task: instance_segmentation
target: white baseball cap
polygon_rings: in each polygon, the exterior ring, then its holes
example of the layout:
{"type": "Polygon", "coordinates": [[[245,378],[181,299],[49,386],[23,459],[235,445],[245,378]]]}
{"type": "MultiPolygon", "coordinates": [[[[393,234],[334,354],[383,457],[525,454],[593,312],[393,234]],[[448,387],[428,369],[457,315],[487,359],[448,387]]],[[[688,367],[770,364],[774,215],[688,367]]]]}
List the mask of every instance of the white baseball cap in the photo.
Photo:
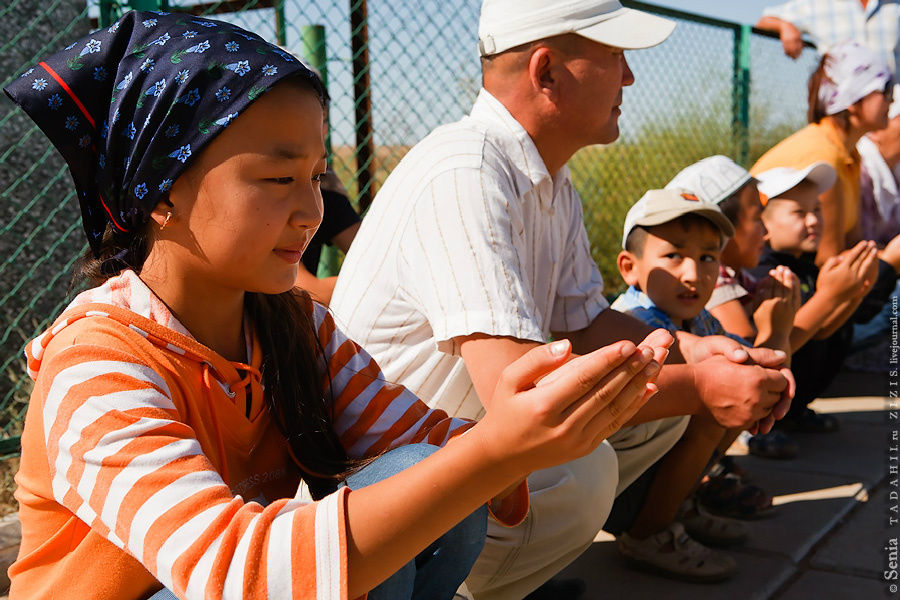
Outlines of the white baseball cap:
{"type": "Polygon", "coordinates": [[[701,160],[683,169],[664,187],[668,189],[681,189],[696,195],[701,200],[717,204],[730,197],[753,178],[749,172],[729,158],[722,155],[716,155],[701,160]]]}
{"type": "Polygon", "coordinates": [[[563,34],[574,33],[603,44],[624,49],[636,49],[654,46],[665,40],[675,27],[675,22],[645,12],[624,8],[618,0],[483,0],[479,22],[479,50],[481,56],[490,56],[520,45],[563,34]]]}
{"type": "Polygon", "coordinates": [[[625,218],[621,248],[625,249],[627,237],[636,226],[653,226],[666,223],[687,214],[696,214],[709,220],[721,231],[724,237],[730,237],[734,235],[734,229],[732,223],[715,203],[705,201],[686,191],[671,189],[647,191],[631,208],[625,218]]]}
{"type": "Polygon", "coordinates": [[[796,169],[785,167],[777,167],[757,174],[758,187],[763,205],[770,199],[779,196],[792,189],[806,179],[817,185],[819,195],[832,187],[836,181],[837,176],[836,171],[830,164],[821,161],[813,163],[804,169],[796,169]]]}

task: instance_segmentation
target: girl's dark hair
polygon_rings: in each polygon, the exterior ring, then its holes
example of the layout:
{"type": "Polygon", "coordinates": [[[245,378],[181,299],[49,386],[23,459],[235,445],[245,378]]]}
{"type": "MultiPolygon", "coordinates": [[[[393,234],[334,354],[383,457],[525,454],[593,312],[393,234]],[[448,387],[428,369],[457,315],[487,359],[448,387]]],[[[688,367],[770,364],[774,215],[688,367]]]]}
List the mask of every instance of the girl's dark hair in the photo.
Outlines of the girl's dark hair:
{"type": "MultiPolygon", "coordinates": [[[[338,482],[362,462],[349,458],[333,428],[334,416],[329,409],[333,402],[326,401],[326,393],[331,394],[331,383],[323,360],[324,353],[312,317],[312,302],[307,292],[297,289],[277,294],[246,293],[244,308],[258,338],[263,355],[261,373],[269,413],[287,441],[291,453],[314,498],[321,498],[334,490],[338,482]]],[[[123,234],[108,226],[96,256],[88,249],[76,266],[75,281],[87,280],[97,286],[128,268],[140,273],[149,252],[148,225],[142,232],[123,234]]],[[[288,78],[319,95],[320,100],[324,100],[323,89],[319,83],[305,77],[288,78]]]]}
{"type": "MultiPolygon", "coordinates": [[[[312,301],[305,291],[294,289],[280,294],[247,293],[245,299],[245,313],[252,323],[263,353],[261,372],[269,413],[289,444],[290,451],[314,498],[324,497],[360,463],[348,457],[332,426],[334,419],[328,408],[334,402],[326,402],[326,393],[331,393],[327,370],[321,374],[324,353],[312,317],[312,301]]],[[[93,285],[98,285],[128,268],[140,273],[149,251],[146,234],[142,232],[126,240],[112,233],[110,225],[101,244],[99,257],[87,250],[76,266],[75,281],[87,280],[93,285]]]]}
{"type": "Polygon", "coordinates": [[[808,85],[808,107],[807,118],[809,123],[819,123],[826,116],[830,116],[842,130],[846,131],[849,127],[849,113],[845,110],[833,115],[827,115],[825,104],[819,99],[819,90],[824,81],[831,81],[826,72],[825,68],[827,62],[830,58],[830,54],[825,54],[820,60],[816,69],[809,78],[808,85]]]}

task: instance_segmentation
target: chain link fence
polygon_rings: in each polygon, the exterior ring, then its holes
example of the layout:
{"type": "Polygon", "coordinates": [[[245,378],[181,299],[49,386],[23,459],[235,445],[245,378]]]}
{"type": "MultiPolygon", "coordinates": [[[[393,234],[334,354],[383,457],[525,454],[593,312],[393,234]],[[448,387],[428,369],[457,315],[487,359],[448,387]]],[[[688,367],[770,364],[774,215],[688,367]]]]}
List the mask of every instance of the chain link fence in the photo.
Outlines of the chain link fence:
{"type": "MultiPolygon", "coordinates": [[[[475,48],[479,0],[398,0],[365,4],[364,0],[305,2],[295,0],[235,0],[202,4],[179,0],[132,0],[132,7],[190,11],[240,24],[304,57],[324,73],[332,100],[330,115],[332,165],[356,202],[364,204],[410,147],[437,126],[460,118],[468,112],[480,86],[480,66],[475,48]]],[[[723,153],[748,166],[766,149],[805,123],[805,81],[815,65],[815,52],[807,49],[797,62],[783,56],[779,41],[733,24],[633,2],[625,2],[675,18],[679,23],[671,39],[659,47],[627,54],[637,82],[625,90],[620,139],[613,146],[585,148],[569,162],[576,185],[584,200],[585,219],[594,255],[613,293],[621,286],[615,264],[624,212],[645,190],[663,186],[679,169],[710,154],[723,153]]],[[[25,373],[22,346],[53,319],[77,290],[70,289],[72,266],[85,247],[73,187],[63,163],[38,129],[0,93],[0,309],[0,456],[15,455],[31,384],[25,373]]],[[[108,0],[12,0],[0,14],[0,84],[5,85],[39,58],[68,44],[124,9],[108,0]]]]}

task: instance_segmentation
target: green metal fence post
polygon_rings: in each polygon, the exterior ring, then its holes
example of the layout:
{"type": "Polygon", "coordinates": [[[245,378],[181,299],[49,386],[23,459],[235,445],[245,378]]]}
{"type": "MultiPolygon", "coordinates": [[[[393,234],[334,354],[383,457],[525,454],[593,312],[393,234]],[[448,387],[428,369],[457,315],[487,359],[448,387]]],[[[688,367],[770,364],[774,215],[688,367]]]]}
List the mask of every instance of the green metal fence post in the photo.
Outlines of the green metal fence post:
{"type": "Polygon", "coordinates": [[[161,10],[161,0],[130,0],[128,3],[130,7],[134,10],[138,11],[161,10]]]}
{"type": "Polygon", "coordinates": [[[355,101],[356,159],[357,168],[356,173],[358,208],[361,215],[367,210],[373,199],[375,179],[374,175],[375,165],[374,131],[372,113],[367,6],[366,0],[350,0],[350,19],[354,101],[355,101]]]}
{"type": "Polygon", "coordinates": [[[276,42],[282,46],[286,46],[286,31],[285,8],[284,0],[275,0],[274,6],[276,29],[276,42]]]}
{"type": "Polygon", "coordinates": [[[98,20],[100,27],[108,27],[118,18],[120,11],[118,4],[113,0],[100,0],[99,5],[99,15],[98,20]]]}
{"type": "MultiPolygon", "coordinates": [[[[323,83],[327,89],[328,85],[325,29],[324,25],[306,25],[301,28],[302,54],[307,63],[319,72],[323,83]]],[[[328,277],[337,275],[338,269],[338,260],[337,251],[333,246],[325,245],[322,248],[317,274],[318,277],[328,277]]],[[[330,159],[331,153],[330,132],[326,139],[326,152],[330,159]]]]}
{"type": "Polygon", "coordinates": [[[734,51],[733,95],[732,101],[733,109],[732,127],[734,147],[734,153],[738,163],[746,165],[750,154],[749,141],[750,84],[750,50],[752,30],[752,25],[741,25],[733,31],[735,36],[734,51]]]}

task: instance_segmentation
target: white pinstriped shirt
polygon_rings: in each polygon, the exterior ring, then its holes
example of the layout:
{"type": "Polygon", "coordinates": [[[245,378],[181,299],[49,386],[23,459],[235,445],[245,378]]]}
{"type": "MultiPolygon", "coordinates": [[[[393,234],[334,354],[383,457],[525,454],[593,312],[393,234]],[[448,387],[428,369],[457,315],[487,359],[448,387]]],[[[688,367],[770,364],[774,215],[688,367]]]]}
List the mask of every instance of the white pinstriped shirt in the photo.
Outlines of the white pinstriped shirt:
{"type": "Polygon", "coordinates": [[[821,54],[826,53],[831,46],[849,39],[863,43],[879,54],[895,75],[895,80],[900,80],[897,76],[898,56],[900,52],[900,3],[896,0],[869,0],[864,9],[859,0],[793,0],[780,5],[764,9],[763,16],[772,16],[791,23],[810,36],[821,54]]]}
{"type": "Polygon", "coordinates": [[[603,279],[590,254],[580,200],[565,166],[552,178],[527,132],[492,95],[482,89],[468,118],[436,129],[408,153],[385,182],[362,225],[341,269],[330,307],[340,328],[376,358],[388,380],[405,385],[431,406],[438,407],[457,417],[479,418],[484,412],[453,338],[477,332],[544,343],[552,331],[575,331],[585,327],[609,305],[602,295],[603,279]]]}

